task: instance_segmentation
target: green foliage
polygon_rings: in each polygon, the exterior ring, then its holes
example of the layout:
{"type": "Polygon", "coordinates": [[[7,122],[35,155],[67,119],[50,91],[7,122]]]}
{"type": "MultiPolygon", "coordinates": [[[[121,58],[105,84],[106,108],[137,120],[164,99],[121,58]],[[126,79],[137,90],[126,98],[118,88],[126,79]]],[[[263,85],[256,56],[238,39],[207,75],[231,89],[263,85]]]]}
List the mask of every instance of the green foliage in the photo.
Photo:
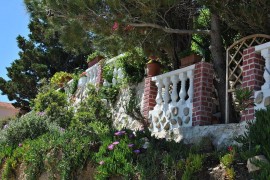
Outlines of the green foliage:
{"type": "Polygon", "coordinates": [[[49,131],[49,126],[47,120],[46,122],[47,118],[43,113],[39,113],[31,112],[19,119],[14,120],[12,121],[7,125],[8,127],[1,131],[0,132],[0,144],[7,144],[13,146],[18,146],[20,142],[21,143],[26,139],[34,139],[43,134],[49,131]]]}
{"type": "Polygon", "coordinates": [[[235,91],[235,95],[236,101],[235,99],[236,104],[236,108],[235,108],[238,112],[246,110],[248,107],[256,105],[254,103],[254,99],[250,97],[254,96],[253,95],[253,91],[248,89],[249,88],[244,88],[246,89],[236,89],[235,91]]]}
{"type": "Polygon", "coordinates": [[[66,72],[60,71],[61,72],[56,72],[51,79],[51,83],[54,84],[58,85],[59,87],[63,87],[65,84],[73,78],[72,74],[66,72]]]}
{"type": "Polygon", "coordinates": [[[75,115],[75,119],[83,124],[87,124],[91,122],[97,121],[97,120],[104,123],[105,124],[110,125],[111,123],[110,118],[110,114],[106,106],[102,101],[97,91],[94,86],[89,86],[88,89],[88,97],[81,103],[79,109],[78,107],[77,112],[75,115]]]}
{"type": "Polygon", "coordinates": [[[222,157],[221,158],[220,160],[222,164],[226,167],[230,167],[232,164],[234,160],[234,158],[233,154],[229,153],[230,154],[226,154],[222,157]]]}
{"type": "Polygon", "coordinates": [[[101,51],[96,51],[92,53],[93,54],[88,55],[87,60],[87,62],[91,62],[92,61],[97,57],[99,56],[104,57],[105,56],[104,53],[100,52],[101,51]]]}
{"type": "Polygon", "coordinates": [[[141,82],[143,80],[145,72],[145,67],[147,60],[141,48],[135,48],[134,49],[125,53],[124,54],[124,55],[118,58],[117,61],[119,67],[122,68],[126,82],[132,84],[141,82]]]}
{"type": "Polygon", "coordinates": [[[34,106],[35,111],[40,112],[45,112],[51,122],[55,122],[56,123],[62,127],[68,127],[73,116],[73,113],[72,108],[68,107],[67,97],[66,94],[61,92],[51,89],[46,92],[42,93],[39,93],[34,101],[35,105],[34,106]]]}
{"type": "Polygon", "coordinates": [[[226,168],[226,174],[228,179],[230,180],[234,180],[235,178],[235,172],[233,167],[229,168],[226,168]]]}
{"type": "Polygon", "coordinates": [[[112,83],[113,75],[113,66],[112,66],[108,64],[107,64],[103,66],[103,70],[102,75],[105,80],[109,83],[112,83]]]}
{"type": "Polygon", "coordinates": [[[119,94],[120,89],[119,85],[114,85],[116,86],[104,86],[99,89],[99,95],[102,99],[106,99],[110,101],[112,105],[113,104],[116,102],[118,94],[119,94]]]}
{"type": "Polygon", "coordinates": [[[128,147],[128,144],[131,143],[130,138],[129,140],[128,135],[122,135],[122,137],[114,136],[116,137],[110,136],[105,139],[102,139],[103,141],[98,153],[95,154],[95,158],[97,163],[101,164],[97,167],[97,173],[95,177],[97,179],[104,179],[109,177],[118,176],[123,176],[127,178],[134,174],[134,168],[132,164],[132,160],[133,154],[135,154],[132,150],[132,148],[128,147]],[[111,150],[107,149],[110,145],[114,148],[111,150]],[[112,145],[113,142],[117,143],[119,144],[112,145]]]}
{"type": "Polygon", "coordinates": [[[195,154],[190,153],[186,160],[185,168],[184,172],[182,176],[182,180],[188,180],[192,179],[192,175],[197,172],[198,172],[202,169],[203,165],[204,157],[203,155],[195,154]]]}

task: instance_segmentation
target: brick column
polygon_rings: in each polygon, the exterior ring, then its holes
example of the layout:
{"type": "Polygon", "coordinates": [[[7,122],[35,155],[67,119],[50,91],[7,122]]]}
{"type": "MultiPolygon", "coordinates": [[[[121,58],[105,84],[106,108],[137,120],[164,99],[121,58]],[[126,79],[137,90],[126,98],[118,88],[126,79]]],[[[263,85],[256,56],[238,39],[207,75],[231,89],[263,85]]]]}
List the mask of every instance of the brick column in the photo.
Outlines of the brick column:
{"type": "Polygon", "coordinates": [[[151,81],[151,78],[153,77],[149,77],[145,78],[144,94],[143,101],[143,116],[148,119],[149,111],[153,110],[153,109],[156,104],[155,97],[156,99],[157,93],[157,89],[158,91],[156,84],[155,86],[155,82],[151,81]]]}
{"type": "Polygon", "coordinates": [[[212,100],[213,88],[213,65],[209,63],[205,62],[200,62],[196,64],[195,63],[194,78],[194,89],[193,104],[192,125],[194,126],[198,126],[207,125],[211,124],[212,116],[212,108],[213,104],[212,100]]]}
{"type": "MultiPolygon", "coordinates": [[[[251,47],[249,48],[244,50],[243,55],[243,66],[242,64],[243,73],[242,88],[248,88],[251,90],[255,91],[260,90],[264,82],[263,77],[264,69],[264,65],[265,63],[263,59],[260,54],[255,53],[255,47],[251,47]]],[[[242,113],[241,117],[241,121],[252,120],[254,119],[254,106],[250,107],[242,113]]]]}
{"type": "Polygon", "coordinates": [[[97,86],[100,87],[103,85],[102,70],[102,66],[100,62],[98,64],[97,81],[97,86]]]}

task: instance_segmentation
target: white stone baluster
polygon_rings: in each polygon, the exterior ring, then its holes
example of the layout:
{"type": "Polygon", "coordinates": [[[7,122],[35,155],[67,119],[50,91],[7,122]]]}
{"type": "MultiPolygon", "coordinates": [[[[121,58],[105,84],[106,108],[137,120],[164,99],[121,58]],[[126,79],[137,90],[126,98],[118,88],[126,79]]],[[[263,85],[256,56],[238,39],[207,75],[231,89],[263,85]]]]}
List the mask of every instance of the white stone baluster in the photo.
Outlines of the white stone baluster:
{"type": "Polygon", "coordinates": [[[171,82],[173,83],[173,87],[171,95],[172,102],[176,102],[178,98],[177,88],[177,84],[179,81],[179,79],[177,75],[175,75],[171,77],[171,82]]]}
{"type": "Polygon", "coordinates": [[[161,79],[158,79],[160,80],[156,81],[156,85],[158,88],[156,99],[156,103],[159,105],[161,105],[163,101],[162,96],[162,91],[163,83],[161,79]]]}
{"type": "Polygon", "coordinates": [[[193,102],[193,98],[194,86],[193,87],[194,80],[193,82],[194,78],[194,70],[192,69],[187,72],[187,76],[189,79],[189,84],[188,95],[189,97],[187,101],[192,103],[193,102]]]}
{"type": "Polygon", "coordinates": [[[163,79],[163,83],[165,86],[164,100],[164,104],[167,105],[170,100],[169,87],[170,83],[170,79],[171,78],[167,77],[163,79]]]}
{"type": "Polygon", "coordinates": [[[179,78],[181,82],[181,87],[179,95],[180,99],[180,101],[183,105],[185,102],[186,92],[185,88],[187,77],[186,72],[183,72],[179,74],[179,78]]]}
{"type": "Polygon", "coordinates": [[[263,91],[265,89],[270,89],[270,73],[269,75],[270,71],[270,49],[266,48],[268,49],[264,49],[261,51],[261,55],[264,57],[265,61],[265,68],[263,76],[265,80],[265,82],[263,86],[262,87],[263,91]]]}
{"type": "Polygon", "coordinates": [[[113,75],[112,84],[115,85],[116,85],[117,81],[116,79],[117,77],[117,70],[114,66],[113,75]]]}

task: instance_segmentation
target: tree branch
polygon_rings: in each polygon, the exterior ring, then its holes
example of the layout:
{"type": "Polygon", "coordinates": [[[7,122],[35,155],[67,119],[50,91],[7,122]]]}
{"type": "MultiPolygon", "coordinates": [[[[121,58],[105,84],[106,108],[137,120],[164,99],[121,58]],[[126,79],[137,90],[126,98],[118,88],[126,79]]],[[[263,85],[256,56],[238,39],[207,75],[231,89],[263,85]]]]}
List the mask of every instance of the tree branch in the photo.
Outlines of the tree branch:
{"type": "Polygon", "coordinates": [[[151,23],[130,23],[128,24],[134,27],[148,27],[152,28],[159,29],[167,33],[182,34],[205,34],[210,35],[210,30],[182,30],[169,28],[163,27],[159,25],[151,23]]]}

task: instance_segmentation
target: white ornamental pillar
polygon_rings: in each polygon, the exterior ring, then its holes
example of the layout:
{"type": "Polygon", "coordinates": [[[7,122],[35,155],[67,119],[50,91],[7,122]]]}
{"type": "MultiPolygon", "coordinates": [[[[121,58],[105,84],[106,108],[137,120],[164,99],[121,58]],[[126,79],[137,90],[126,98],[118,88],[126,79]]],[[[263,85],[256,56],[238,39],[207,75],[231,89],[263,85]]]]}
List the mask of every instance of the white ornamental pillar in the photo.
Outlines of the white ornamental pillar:
{"type": "Polygon", "coordinates": [[[156,81],[156,85],[158,88],[157,96],[156,97],[156,103],[159,105],[161,105],[163,101],[162,96],[162,91],[163,83],[161,79],[160,79],[156,81]]]}
{"type": "Polygon", "coordinates": [[[164,77],[163,82],[165,86],[164,101],[164,105],[167,105],[170,100],[169,88],[170,82],[170,78],[168,77],[166,78],[165,79],[164,77]]]}
{"type": "Polygon", "coordinates": [[[179,76],[179,78],[181,82],[181,87],[179,95],[180,99],[180,101],[183,105],[185,103],[186,91],[185,87],[186,83],[187,77],[186,73],[180,73],[179,76]]]}
{"type": "Polygon", "coordinates": [[[175,75],[171,77],[171,82],[173,83],[173,87],[171,95],[172,102],[175,103],[176,103],[176,102],[178,98],[177,88],[177,84],[179,81],[179,79],[177,75],[175,75]]]}

